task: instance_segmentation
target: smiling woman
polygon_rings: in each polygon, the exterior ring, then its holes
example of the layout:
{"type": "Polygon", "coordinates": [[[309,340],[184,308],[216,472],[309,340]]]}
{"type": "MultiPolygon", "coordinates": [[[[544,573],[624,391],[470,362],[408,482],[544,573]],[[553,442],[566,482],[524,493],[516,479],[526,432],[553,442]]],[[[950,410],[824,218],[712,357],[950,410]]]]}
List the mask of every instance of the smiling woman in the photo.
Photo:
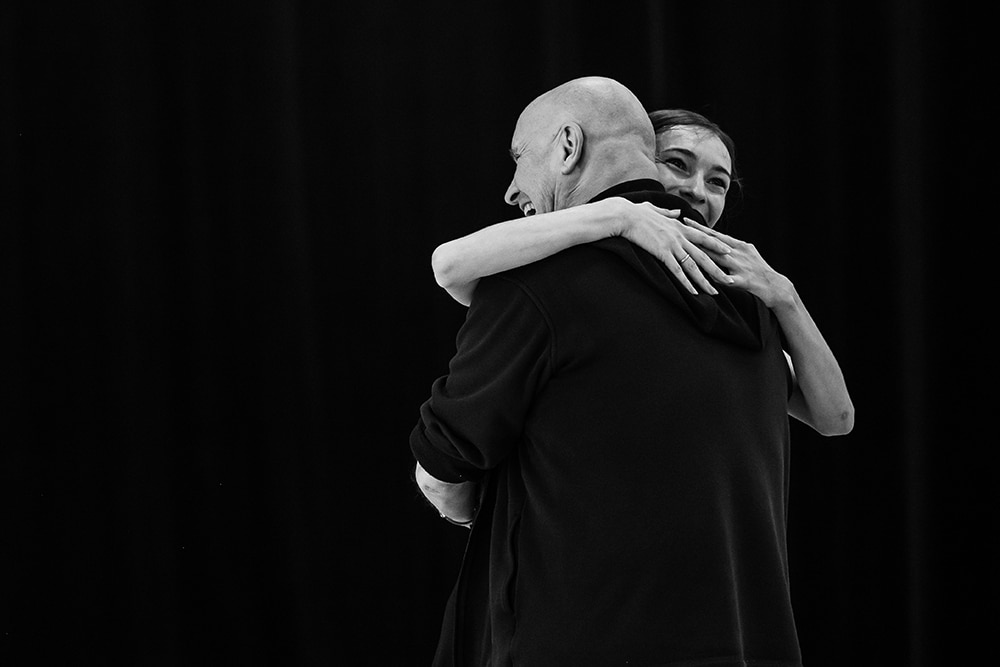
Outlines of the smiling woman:
{"type": "MultiPolygon", "coordinates": [[[[824,435],[844,434],[853,428],[854,411],[838,362],[806,309],[792,282],[767,264],[753,245],[713,230],[725,211],[728,194],[740,185],[734,142],[718,125],[698,113],[682,109],[655,110],[648,115],[655,132],[657,177],[667,193],[681,198],[704,218],[705,225],[680,218],[680,211],[670,211],[616,197],[553,211],[547,203],[537,201],[519,186],[547,178],[545,148],[520,142],[516,127],[510,154],[515,160],[515,176],[504,197],[509,204],[518,206],[526,217],[495,224],[435,248],[431,261],[437,283],[459,302],[468,307],[480,278],[536,262],[573,246],[619,235],[657,257],[689,293],[718,294],[713,283],[750,292],[772,310],[781,325],[787,343],[786,354],[796,384],[787,412],[824,435]]],[[[543,122],[527,113],[517,123],[543,122]]]]}
{"type": "MultiPolygon", "coordinates": [[[[437,282],[457,301],[468,306],[479,279],[542,259],[573,246],[620,234],[659,259],[689,292],[715,294],[713,283],[726,284],[733,282],[708,253],[727,254],[729,247],[679,219],[679,211],[667,211],[617,198],[556,210],[540,195],[526,191],[535,183],[534,174],[544,179],[545,146],[526,145],[516,127],[509,153],[515,164],[515,175],[505,194],[505,202],[518,207],[524,216],[531,216],[530,223],[523,219],[502,222],[438,246],[432,255],[432,265],[437,282]]],[[[708,227],[714,227],[722,215],[730,188],[739,183],[735,163],[735,146],[731,138],[709,119],[690,110],[668,109],[648,113],[655,134],[658,178],[668,193],[679,196],[701,214],[708,227]]],[[[526,112],[518,121],[519,128],[534,122],[551,122],[550,118],[526,112]]]]}
{"type": "Polygon", "coordinates": [[[656,134],[656,159],[660,181],[668,192],[682,197],[703,215],[709,227],[714,227],[722,215],[731,186],[739,184],[735,164],[735,145],[731,138],[714,123],[702,115],[683,109],[656,110],[649,114],[656,134]]]}

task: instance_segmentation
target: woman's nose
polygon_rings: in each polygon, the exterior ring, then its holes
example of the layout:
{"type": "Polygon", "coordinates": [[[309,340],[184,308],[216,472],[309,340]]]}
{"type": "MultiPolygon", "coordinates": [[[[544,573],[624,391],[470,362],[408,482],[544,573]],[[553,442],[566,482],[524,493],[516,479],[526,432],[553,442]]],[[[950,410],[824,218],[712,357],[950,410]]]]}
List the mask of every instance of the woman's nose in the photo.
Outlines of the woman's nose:
{"type": "Polygon", "coordinates": [[[693,178],[688,180],[680,187],[679,192],[686,200],[693,202],[701,202],[705,201],[705,188],[699,179],[693,178]]]}

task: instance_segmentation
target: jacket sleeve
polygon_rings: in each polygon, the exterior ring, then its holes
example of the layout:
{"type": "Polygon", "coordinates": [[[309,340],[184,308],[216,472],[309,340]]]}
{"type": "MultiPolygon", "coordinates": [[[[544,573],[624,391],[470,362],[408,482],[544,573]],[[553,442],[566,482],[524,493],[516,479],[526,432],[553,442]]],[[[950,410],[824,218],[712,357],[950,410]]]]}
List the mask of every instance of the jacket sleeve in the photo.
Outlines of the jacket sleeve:
{"type": "Polygon", "coordinates": [[[476,481],[504,460],[521,440],[526,419],[535,396],[548,378],[553,344],[549,323],[528,289],[521,283],[506,275],[483,278],[478,285],[464,324],[457,337],[457,351],[449,366],[449,373],[433,382],[430,398],[421,407],[419,421],[410,436],[411,450],[419,463],[433,477],[446,482],[476,481]]]}

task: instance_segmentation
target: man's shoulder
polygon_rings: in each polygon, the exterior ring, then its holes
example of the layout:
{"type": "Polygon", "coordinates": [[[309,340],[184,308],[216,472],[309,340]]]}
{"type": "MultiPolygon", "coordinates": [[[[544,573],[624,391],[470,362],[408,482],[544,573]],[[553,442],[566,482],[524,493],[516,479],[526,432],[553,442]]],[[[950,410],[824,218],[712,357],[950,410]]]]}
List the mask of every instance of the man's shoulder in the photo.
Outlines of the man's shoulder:
{"type": "Polygon", "coordinates": [[[613,251],[620,245],[631,245],[624,239],[616,237],[572,247],[533,263],[483,278],[475,294],[497,301],[512,301],[515,291],[526,297],[544,312],[561,311],[580,303],[593,301],[616,291],[623,280],[622,272],[629,273],[628,267],[613,251]]]}
{"type": "Polygon", "coordinates": [[[561,285],[567,282],[572,276],[597,269],[614,260],[613,255],[607,251],[617,244],[629,244],[626,240],[617,237],[578,245],[568,248],[541,260],[497,274],[500,278],[532,284],[541,284],[552,283],[561,285]]]}

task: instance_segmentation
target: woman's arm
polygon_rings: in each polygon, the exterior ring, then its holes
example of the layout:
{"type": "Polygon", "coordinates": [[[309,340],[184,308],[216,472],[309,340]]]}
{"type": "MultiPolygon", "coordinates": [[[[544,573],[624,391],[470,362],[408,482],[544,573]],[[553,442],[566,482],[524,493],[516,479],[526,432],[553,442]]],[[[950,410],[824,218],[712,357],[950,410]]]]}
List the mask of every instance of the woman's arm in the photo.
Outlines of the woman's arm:
{"type": "Polygon", "coordinates": [[[439,246],[432,255],[432,267],[437,281],[456,301],[468,306],[480,278],[534,262],[576,245],[620,235],[658,257],[689,291],[697,293],[696,287],[707,293],[717,292],[706,277],[728,283],[728,277],[704,250],[725,255],[729,250],[725,243],[676,219],[679,212],[661,209],[648,203],[635,204],[617,196],[601,201],[561,210],[498,223],[439,246]]]}
{"type": "Polygon", "coordinates": [[[818,432],[827,436],[848,434],[854,427],[854,410],[841,369],[819,329],[806,309],[792,283],[788,280],[785,295],[772,308],[785,335],[795,380],[795,390],[789,403],[789,414],[809,425],[818,432]]]}
{"type": "Polygon", "coordinates": [[[727,256],[718,256],[717,260],[735,280],[733,286],[750,292],[762,300],[775,314],[785,336],[795,380],[795,389],[788,408],[789,414],[810,426],[823,435],[841,435],[851,432],[854,422],[854,410],[841,369],[834,355],[790,280],[772,269],[763,259],[754,246],[689,221],[688,223],[724,241],[733,249],[727,256]]]}

